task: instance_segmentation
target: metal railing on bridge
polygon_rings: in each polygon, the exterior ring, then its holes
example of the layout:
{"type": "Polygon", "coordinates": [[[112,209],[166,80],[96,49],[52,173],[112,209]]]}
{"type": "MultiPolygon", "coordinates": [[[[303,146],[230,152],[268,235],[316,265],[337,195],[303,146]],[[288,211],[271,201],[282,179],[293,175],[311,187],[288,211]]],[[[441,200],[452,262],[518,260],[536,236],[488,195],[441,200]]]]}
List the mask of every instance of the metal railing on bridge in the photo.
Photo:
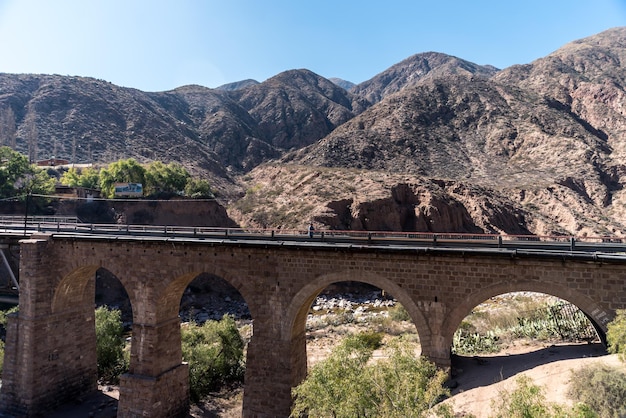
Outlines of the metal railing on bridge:
{"type": "Polygon", "coordinates": [[[532,248],[562,250],[600,251],[626,254],[625,237],[603,236],[590,236],[578,237],[563,235],[554,236],[487,234],[472,234],[448,232],[355,231],[349,230],[316,230],[311,237],[308,230],[302,229],[225,228],[201,226],[191,226],[108,224],[81,223],[77,217],[28,217],[25,223],[23,216],[0,216],[0,231],[29,235],[36,232],[46,232],[54,234],[87,234],[105,236],[158,237],[185,239],[210,239],[280,241],[286,241],[308,243],[332,243],[354,245],[415,246],[443,247],[516,248],[532,248]]]}

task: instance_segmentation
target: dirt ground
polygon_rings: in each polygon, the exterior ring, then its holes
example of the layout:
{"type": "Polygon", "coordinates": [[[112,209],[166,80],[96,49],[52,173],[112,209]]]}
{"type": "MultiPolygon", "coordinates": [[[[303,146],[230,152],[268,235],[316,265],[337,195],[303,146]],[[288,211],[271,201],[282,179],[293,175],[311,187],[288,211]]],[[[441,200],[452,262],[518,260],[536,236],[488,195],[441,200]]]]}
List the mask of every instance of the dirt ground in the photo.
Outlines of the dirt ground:
{"type": "MultiPolygon", "coordinates": [[[[521,374],[531,377],[537,384],[544,387],[547,401],[563,404],[571,404],[571,400],[567,397],[567,389],[572,371],[591,364],[599,362],[619,368],[626,373],[626,363],[620,361],[616,355],[608,355],[602,344],[577,344],[545,345],[520,342],[495,355],[485,355],[478,357],[469,357],[455,356],[453,360],[453,378],[457,385],[452,391],[452,397],[444,402],[452,404],[459,417],[469,413],[479,418],[491,415],[491,402],[499,397],[502,390],[512,390],[515,378],[521,374]]],[[[116,416],[118,392],[114,386],[101,387],[101,391],[58,410],[48,417],[52,418],[111,418],[116,416]]],[[[210,398],[202,405],[191,406],[189,417],[198,418],[213,417],[230,418],[241,417],[243,393],[241,389],[230,393],[218,394],[210,398]]],[[[309,351],[314,352],[320,349],[325,352],[329,348],[325,345],[318,348],[313,340],[309,345],[309,351]]]]}
{"type": "Polygon", "coordinates": [[[515,379],[522,374],[527,375],[538,385],[543,387],[548,402],[571,405],[572,401],[567,397],[568,383],[571,378],[571,372],[592,364],[601,363],[618,368],[626,373],[626,363],[620,361],[616,355],[608,355],[604,347],[599,343],[585,344],[539,345],[518,344],[496,355],[476,357],[455,357],[453,364],[455,371],[454,379],[459,385],[452,390],[452,397],[444,402],[453,404],[454,409],[460,416],[470,413],[480,418],[490,416],[492,400],[497,399],[503,390],[511,391],[515,386],[515,379]]]}

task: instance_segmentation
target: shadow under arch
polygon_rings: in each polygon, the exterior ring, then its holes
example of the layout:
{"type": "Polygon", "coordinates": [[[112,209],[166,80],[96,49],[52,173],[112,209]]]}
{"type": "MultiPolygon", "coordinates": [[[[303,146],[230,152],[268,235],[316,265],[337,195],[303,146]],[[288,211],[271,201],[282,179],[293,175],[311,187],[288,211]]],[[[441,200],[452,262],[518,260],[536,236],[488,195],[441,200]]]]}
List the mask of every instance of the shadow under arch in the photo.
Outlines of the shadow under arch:
{"type": "Polygon", "coordinates": [[[239,285],[238,280],[236,280],[229,274],[221,269],[209,268],[193,268],[176,276],[163,290],[157,299],[157,305],[158,309],[156,321],[162,321],[170,319],[179,314],[180,305],[185,289],[192,283],[194,279],[203,274],[208,274],[224,281],[235,289],[241,296],[248,307],[251,317],[255,317],[249,302],[252,296],[247,294],[246,289],[239,285]]]}
{"type": "MultiPolygon", "coordinates": [[[[103,268],[98,265],[85,265],[74,269],[63,275],[59,283],[56,285],[51,306],[51,312],[56,313],[61,311],[72,305],[82,302],[93,308],[95,296],[95,284],[97,271],[103,268]]],[[[114,273],[107,269],[119,282],[130,301],[131,309],[134,306],[132,294],[128,290],[121,279],[114,273]]]]}
{"type": "Polygon", "coordinates": [[[475,307],[494,296],[514,292],[530,292],[541,293],[557,297],[571,303],[583,312],[589,319],[602,341],[605,341],[606,331],[607,331],[606,320],[601,323],[596,319],[597,312],[601,312],[603,317],[607,318],[615,314],[608,314],[604,308],[585,295],[570,288],[553,283],[548,284],[535,281],[520,281],[511,283],[500,283],[496,285],[490,286],[468,296],[466,303],[461,304],[451,311],[444,322],[442,329],[443,338],[447,347],[452,347],[453,336],[463,320],[475,307]]]}
{"type": "Polygon", "coordinates": [[[306,377],[307,370],[306,359],[306,322],[309,310],[318,295],[329,285],[340,282],[361,282],[377,287],[389,293],[400,303],[404,306],[416,327],[423,353],[429,351],[424,349],[424,346],[430,344],[431,332],[425,317],[417,305],[405,290],[392,281],[379,275],[369,272],[343,271],[319,276],[302,288],[292,299],[286,313],[287,320],[283,322],[283,327],[281,331],[281,338],[302,347],[293,347],[291,360],[293,384],[295,386],[306,377]]]}

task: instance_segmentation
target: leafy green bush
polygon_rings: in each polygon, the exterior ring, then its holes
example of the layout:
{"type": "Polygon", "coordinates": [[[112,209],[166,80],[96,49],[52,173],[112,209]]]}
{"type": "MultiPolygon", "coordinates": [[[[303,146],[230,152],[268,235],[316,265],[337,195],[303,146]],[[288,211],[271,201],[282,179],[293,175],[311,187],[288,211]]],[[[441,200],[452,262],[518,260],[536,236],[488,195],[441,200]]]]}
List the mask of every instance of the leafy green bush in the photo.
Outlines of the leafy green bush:
{"type": "Polygon", "coordinates": [[[626,374],[615,368],[604,365],[595,365],[585,367],[572,373],[568,394],[573,399],[587,405],[602,418],[617,418],[626,416],[626,374]]]}
{"type": "Polygon", "coordinates": [[[621,309],[616,311],[616,318],[608,324],[607,339],[609,352],[619,354],[621,360],[626,362],[626,310],[621,309]]]}
{"type": "Polygon", "coordinates": [[[214,195],[211,189],[210,184],[207,180],[201,179],[195,179],[191,178],[187,183],[185,187],[185,195],[195,199],[206,198],[214,198],[214,195]]]}
{"type": "Polygon", "coordinates": [[[348,348],[355,348],[364,347],[368,349],[375,350],[381,347],[383,337],[382,333],[366,331],[356,334],[352,337],[347,339],[346,343],[348,348]]]}
{"type": "Polygon", "coordinates": [[[100,306],[95,311],[96,342],[97,364],[98,376],[103,381],[113,383],[119,381],[119,376],[128,370],[129,362],[129,356],[125,354],[125,347],[124,332],[121,317],[121,313],[119,309],[111,309],[106,306],[100,306]]]}
{"type": "Polygon", "coordinates": [[[55,180],[48,176],[46,171],[34,165],[29,163],[28,158],[24,155],[6,146],[0,146],[0,198],[5,198],[20,195],[24,196],[28,194],[51,194],[54,190],[55,180]]]}
{"type": "Polygon", "coordinates": [[[0,313],[0,326],[4,329],[6,329],[7,321],[7,316],[11,314],[19,311],[19,306],[15,306],[7,310],[1,310],[0,313]]]}
{"type": "Polygon", "coordinates": [[[291,417],[298,417],[304,415],[319,417],[366,417],[370,416],[399,417],[419,417],[429,413],[450,416],[450,408],[438,410],[432,407],[449,393],[442,385],[448,375],[423,358],[415,356],[414,347],[400,342],[389,347],[389,357],[385,360],[370,362],[374,349],[377,345],[375,336],[350,335],[336,347],[328,358],[314,366],[305,380],[293,390],[294,402],[291,417]]]}
{"type": "Polygon", "coordinates": [[[94,189],[99,186],[99,171],[96,169],[91,167],[81,168],[71,167],[60,177],[60,183],[72,187],[82,187],[94,189]]]}
{"type": "Polygon", "coordinates": [[[193,323],[185,324],[181,329],[182,348],[183,360],[189,363],[190,397],[193,402],[197,402],[211,391],[218,389],[223,385],[238,382],[242,382],[245,370],[243,354],[244,348],[244,342],[239,332],[232,316],[225,315],[220,321],[207,321],[201,326],[193,323]]]}

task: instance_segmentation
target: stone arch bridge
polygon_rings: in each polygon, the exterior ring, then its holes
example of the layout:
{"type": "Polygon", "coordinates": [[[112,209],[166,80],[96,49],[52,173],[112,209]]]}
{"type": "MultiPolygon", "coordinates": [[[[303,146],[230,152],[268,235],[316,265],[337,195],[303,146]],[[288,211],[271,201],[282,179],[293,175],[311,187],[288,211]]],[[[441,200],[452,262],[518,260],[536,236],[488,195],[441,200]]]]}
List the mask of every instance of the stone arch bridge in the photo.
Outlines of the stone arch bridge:
{"type": "Polygon", "coordinates": [[[493,296],[514,291],[536,291],[556,296],[579,306],[602,334],[618,308],[626,308],[626,256],[578,250],[573,247],[550,251],[509,248],[500,241],[497,246],[472,248],[469,244],[451,248],[434,239],[430,244],[398,245],[330,241],[324,238],[281,240],[273,236],[253,239],[108,236],[34,233],[20,241],[20,288],[19,312],[9,317],[2,386],[0,392],[0,412],[12,416],[36,416],[96,389],[96,366],[94,316],[95,271],[104,267],[118,278],[129,295],[133,314],[130,370],[120,381],[119,417],[159,417],[184,416],[188,408],[188,366],[181,361],[179,306],[184,289],[201,272],[219,276],[236,288],[246,301],[253,319],[253,334],[247,353],[243,413],[244,417],[287,417],[291,409],[291,389],[305,377],[307,370],[305,323],[312,302],[325,287],[340,280],[370,283],[393,295],[407,309],[419,333],[423,354],[441,366],[449,366],[452,337],[460,322],[475,306],[493,296]]]}

